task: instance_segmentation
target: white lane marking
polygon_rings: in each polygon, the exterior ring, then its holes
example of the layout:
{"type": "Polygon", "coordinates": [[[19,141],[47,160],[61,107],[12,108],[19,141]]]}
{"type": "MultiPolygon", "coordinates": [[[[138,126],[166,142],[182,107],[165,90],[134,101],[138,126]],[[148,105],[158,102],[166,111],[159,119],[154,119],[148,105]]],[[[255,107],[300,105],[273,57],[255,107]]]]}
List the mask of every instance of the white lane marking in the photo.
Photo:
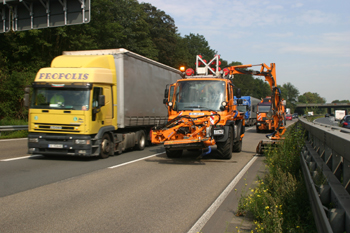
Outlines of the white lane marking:
{"type": "Polygon", "coordinates": [[[27,138],[20,138],[18,139],[0,139],[0,142],[12,141],[23,140],[27,140],[27,138]]]}
{"type": "Polygon", "coordinates": [[[258,157],[259,156],[254,156],[245,166],[239,173],[231,182],[225,189],[212,204],[206,211],[197,221],[193,226],[188,232],[189,233],[196,233],[201,231],[201,230],[215,212],[227,197],[233,189],[250,167],[255,161],[258,157]]]}
{"type": "Polygon", "coordinates": [[[146,157],[131,161],[117,165],[109,167],[107,167],[111,169],[123,166],[129,164],[139,161],[144,160],[148,158],[156,156],[162,154],[166,153],[164,152],[160,153],[159,153],[152,155],[146,157]]]}
{"type": "Polygon", "coordinates": [[[42,155],[35,155],[33,156],[28,156],[13,158],[0,160],[0,162],[5,162],[10,161],[23,159],[30,158],[40,157],[42,155]]]}

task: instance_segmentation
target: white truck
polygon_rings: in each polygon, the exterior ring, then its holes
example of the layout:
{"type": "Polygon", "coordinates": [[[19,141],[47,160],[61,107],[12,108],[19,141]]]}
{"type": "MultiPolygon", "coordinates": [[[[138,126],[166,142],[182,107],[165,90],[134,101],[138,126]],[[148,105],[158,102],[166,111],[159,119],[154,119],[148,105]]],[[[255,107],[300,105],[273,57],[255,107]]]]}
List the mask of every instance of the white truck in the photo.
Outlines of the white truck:
{"type": "Polygon", "coordinates": [[[291,114],[291,112],[290,108],[286,108],[286,114],[291,114]]]}
{"type": "Polygon", "coordinates": [[[338,121],[342,120],[342,119],[346,114],[345,115],[345,110],[335,110],[335,120],[338,121]]]}

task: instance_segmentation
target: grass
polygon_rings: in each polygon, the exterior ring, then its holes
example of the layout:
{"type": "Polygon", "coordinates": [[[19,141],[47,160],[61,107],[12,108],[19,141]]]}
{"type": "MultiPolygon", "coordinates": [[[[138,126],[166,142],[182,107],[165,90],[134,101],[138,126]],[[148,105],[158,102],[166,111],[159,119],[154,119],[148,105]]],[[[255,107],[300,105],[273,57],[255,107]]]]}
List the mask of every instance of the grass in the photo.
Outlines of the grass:
{"type": "Polygon", "coordinates": [[[303,131],[295,125],[287,131],[285,140],[281,143],[274,147],[270,147],[265,154],[266,158],[265,162],[268,170],[268,172],[263,179],[258,179],[258,183],[255,189],[246,190],[239,200],[238,215],[244,215],[248,212],[254,214],[255,232],[316,232],[316,229],[306,188],[302,174],[299,155],[305,140],[303,131]]]}
{"type": "MultiPolygon", "coordinates": [[[[26,130],[21,130],[17,131],[0,131],[0,139],[19,138],[24,138],[28,136],[28,131],[26,130]]],[[[25,120],[7,119],[4,119],[0,120],[0,126],[11,125],[26,125],[29,123],[25,120]]]]}

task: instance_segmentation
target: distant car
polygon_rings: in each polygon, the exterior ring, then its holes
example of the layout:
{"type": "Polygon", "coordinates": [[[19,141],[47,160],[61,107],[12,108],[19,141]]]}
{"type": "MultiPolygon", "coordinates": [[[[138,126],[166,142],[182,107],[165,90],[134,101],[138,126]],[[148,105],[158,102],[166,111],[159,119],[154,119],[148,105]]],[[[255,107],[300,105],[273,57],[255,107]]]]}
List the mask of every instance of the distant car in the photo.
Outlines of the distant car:
{"type": "Polygon", "coordinates": [[[293,118],[291,114],[287,114],[286,116],[286,120],[292,120],[293,118]]]}
{"type": "Polygon", "coordinates": [[[330,115],[331,114],[327,113],[326,112],[325,117],[330,117],[330,115]]]}
{"type": "Polygon", "coordinates": [[[340,122],[341,127],[345,128],[349,128],[350,130],[350,115],[345,115],[341,121],[340,122]]]}
{"type": "Polygon", "coordinates": [[[298,113],[295,113],[291,116],[294,118],[298,118],[298,113]]]}

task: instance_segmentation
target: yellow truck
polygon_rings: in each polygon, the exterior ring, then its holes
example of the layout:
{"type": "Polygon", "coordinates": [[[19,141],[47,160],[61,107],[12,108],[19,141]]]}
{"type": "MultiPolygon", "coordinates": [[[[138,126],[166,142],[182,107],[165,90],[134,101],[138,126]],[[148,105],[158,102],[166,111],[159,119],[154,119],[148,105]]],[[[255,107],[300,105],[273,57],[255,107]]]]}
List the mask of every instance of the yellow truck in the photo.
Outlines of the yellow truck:
{"type": "Polygon", "coordinates": [[[69,51],[53,59],[50,67],[40,69],[31,88],[26,88],[25,105],[29,107],[28,126],[29,133],[28,138],[28,153],[32,154],[76,156],[97,156],[105,158],[130,148],[142,150],[150,139],[149,133],[152,127],[167,122],[167,110],[158,99],[167,84],[175,82],[182,77],[180,71],[132,52],[125,49],[110,49],[104,50],[69,51]],[[30,92],[33,93],[29,99],[30,92]]]}

